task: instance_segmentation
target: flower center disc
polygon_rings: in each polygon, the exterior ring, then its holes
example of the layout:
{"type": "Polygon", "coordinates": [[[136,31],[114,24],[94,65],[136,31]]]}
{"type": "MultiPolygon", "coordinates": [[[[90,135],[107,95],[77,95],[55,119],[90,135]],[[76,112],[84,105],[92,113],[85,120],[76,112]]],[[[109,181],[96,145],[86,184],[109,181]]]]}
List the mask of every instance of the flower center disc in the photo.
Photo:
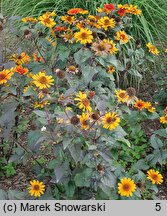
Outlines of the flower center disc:
{"type": "Polygon", "coordinates": [[[81,36],[82,39],[86,39],[88,35],[86,34],[88,33],[83,32],[81,35],[81,36]]]}
{"type": "Polygon", "coordinates": [[[152,176],[152,180],[153,179],[156,181],[158,177],[157,174],[153,174],[152,176]]]}
{"type": "Polygon", "coordinates": [[[50,19],[48,18],[47,17],[44,21],[45,23],[50,24],[50,19]]]}
{"type": "Polygon", "coordinates": [[[81,123],[85,126],[87,126],[88,125],[87,120],[85,120],[81,123]]]}
{"type": "Polygon", "coordinates": [[[123,190],[128,191],[130,190],[130,185],[128,184],[124,184],[123,186],[123,190]]]}
{"type": "Polygon", "coordinates": [[[122,98],[125,98],[126,94],[125,93],[121,93],[118,95],[122,98]]]}
{"type": "Polygon", "coordinates": [[[6,77],[5,74],[0,74],[0,80],[6,79],[4,78],[6,77]]]}
{"type": "Polygon", "coordinates": [[[115,120],[115,118],[109,117],[106,119],[107,123],[113,123],[115,120]]]}
{"type": "Polygon", "coordinates": [[[105,25],[109,25],[109,20],[107,18],[104,22],[105,25]]]}
{"type": "Polygon", "coordinates": [[[103,51],[105,50],[105,46],[103,44],[99,44],[98,46],[98,50],[103,51]]]}
{"type": "Polygon", "coordinates": [[[39,80],[41,84],[45,84],[47,81],[46,77],[43,76],[39,78],[41,79],[39,80]]]}
{"type": "Polygon", "coordinates": [[[37,191],[40,189],[38,185],[34,185],[33,189],[37,191]]]}
{"type": "Polygon", "coordinates": [[[83,105],[87,107],[89,104],[89,100],[86,98],[82,100],[83,105]]]}

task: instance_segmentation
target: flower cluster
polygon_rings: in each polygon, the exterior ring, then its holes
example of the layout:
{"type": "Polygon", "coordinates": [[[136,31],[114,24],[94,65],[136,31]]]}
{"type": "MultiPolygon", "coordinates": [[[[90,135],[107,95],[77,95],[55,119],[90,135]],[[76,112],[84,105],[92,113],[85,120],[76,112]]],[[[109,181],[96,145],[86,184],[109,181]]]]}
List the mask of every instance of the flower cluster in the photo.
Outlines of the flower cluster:
{"type": "MultiPolygon", "coordinates": [[[[119,5],[110,3],[98,8],[96,15],[90,14],[88,10],[80,8],[72,8],[60,17],[54,12],[46,12],[37,18],[31,17],[23,17],[24,29],[23,34],[19,34],[23,40],[23,48],[8,58],[12,68],[3,68],[0,72],[0,90],[2,94],[2,100],[5,105],[0,109],[4,111],[8,105],[7,100],[11,99],[16,115],[11,122],[15,124],[10,126],[11,130],[19,125],[14,135],[18,132],[17,141],[19,149],[20,138],[23,132],[28,135],[28,148],[33,146],[32,157],[33,163],[39,165],[44,164],[45,160],[40,159],[41,154],[46,159],[46,165],[42,170],[37,170],[37,177],[43,178],[40,172],[46,172],[49,176],[48,181],[55,178],[58,186],[59,182],[64,187],[57,187],[56,191],[63,196],[75,197],[76,187],[84,188],[89,186],[93,192],[99,190],[110,198],[113,191],[117,199],[121,199],[121,196],[129,197],[138,196],[139,185],[141,181],[146,185],[157,184],[163,184],[163,177],[158,171],[151,169],[146,172],[140,165],[152,164],[147,168],[156,166],[156,161],[163,164],[160,159],[154,158],[154,138],[158,140],[157,133],[163,134],[161,130],[156,132],[149,141],[149,137],[143,138],[145,134],[142,130],[142,120],[159,118],[160,123],[167,124],[167,108],[161,112],[157,103],[142,100],[138,97],[132,81],[141,79],[146,58],[144,50],[138,45],[129,29],[129,23],[135,15],[140,16],[141,11],[137,6],[129,4],[119,5]],[[118,186],[114,185],[113,190],[109,190],[108,179],[112,176],[116,185],[119,180],[118,186]],[[63,169],[62,178],[58,181],[55,175],[57,169],[63,169]],[[151,156],[146,158],[148,148],[152,149],[151,156]],[[132,168],[135,163],[139,166],[138,172],[132,168]],[[69,185],[73,188],[70,193],[66,191],[69,185]],[[117,173],[117,165],[121,165],[119,169],[117,173]],[[97,184],[91,184],[95,179],[97,184]],[[19,124],[23,124],[22,128],[19,124]]],[[[28,189],[30,195],[38,198],[44,194],[46,187],[43,182],[32,180],[28,189]]],[[[151,54],[158,55],[159,51],[150,41],[146,46],[151,54]]],[[[164,147],[160,140],[160,146],[164,147]]],[[[8,116],[8,113],[3,116],[8,116]]]]}
{"type": "MultiPolygon", "coordinates": [[[[122,196],[129,197],[129,196],[131,197],[135,191],[137,187],[137,186],[134,181],[134,180],[130,179],[132,178],[128,178],[124,177],[126,178],[122,178],[118,184],[118,193],[122,196]]],[[[163,182],[163,176],[158,172],[160,171],[156,171],[152,169],[150,169],[147,173],[147,179],[149,179],[152,183],[153,184],[162,184],[163,182]]]]}
{"type": "MultiPolygon", "coordinates": [[[[118,194],[120,194],[122,196],[128,197],[132,197],[133,195],[133,194],[137,188],[137,186],[134,181],[130,178],[125,177],[120,179],[120,183],[118,183],[118,194]]],[[[31,196],[40,197],[43,193],[44,195],[45,188],[45,184],[44,186],[43,182],[39,182],[38,180],[32,180],[34,181],[30,181],[30,183],[29,192],[31,196]]],[[[148,172],[147,170],[147,179],[149,179],[152,183],[153,184],[162,184],[163,182],[163,177],[159,172],[152,169],[151,168],[148,172]]],[[[83,114],[82,119],[83,122],[85,118],[86,120],[87,118],[86,114],[83,114]]],[[[86,127],[86,122],[84,126],[83,124],[83,127],[86,127]]]]}

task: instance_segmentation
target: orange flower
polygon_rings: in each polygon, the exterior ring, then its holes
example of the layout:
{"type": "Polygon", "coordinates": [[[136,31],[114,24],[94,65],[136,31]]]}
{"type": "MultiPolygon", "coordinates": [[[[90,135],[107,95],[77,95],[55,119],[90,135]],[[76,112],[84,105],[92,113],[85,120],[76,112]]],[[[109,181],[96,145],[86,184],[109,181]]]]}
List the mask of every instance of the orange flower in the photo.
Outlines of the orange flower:
{"type": "Polygon", "coordinates": [[[140,109],[138,110],[143,110],[141,109],[145,108],[145,102],[141,100],[137,100],[134,105],[134,107],[140,109]]]}
{"type": "Polygon", "coordinates": [[[56,32],[63,31],[67,30],[67,27],[65,26],[58,26],[52,31],[56,32]]]}
{"type": "Polygon", "coordinates": [[[118,14],[121,16],[125,16],[126,14],[126,9],[125,8],[121,8],[118,10],[118,14]]]}
{"type": "Polygon", "coordinates": [[[79,8],[73,8],[69,10],[68,9],[67,14],[71,15],[75,15],[80,13],[83,9],[79,8]]]}
{"type": "Polygon", "coordinates": [[[104,9],[108,12],[113,12],[111,11],[115,10],[115,6],[112,4],[104,4],[104,9]]]}
{"type": "Polygon", "coordinates": [[[39,56],[35,53],[33,53],[34,60],[35,62],[39,62],[43,61],[43,57],[39,56]]]}
{"type": "Polygon", "coordinates": [[[164,110],[164,111],[167,116],[167,106],[164,110]]]}
{"type": "Polygon", "coordinates": [[[16,72],[22,75],[24,75],[28,73],[28,69],[26,68],[21,67],[23,66],[16,66],[14,70],[16,72]]]}

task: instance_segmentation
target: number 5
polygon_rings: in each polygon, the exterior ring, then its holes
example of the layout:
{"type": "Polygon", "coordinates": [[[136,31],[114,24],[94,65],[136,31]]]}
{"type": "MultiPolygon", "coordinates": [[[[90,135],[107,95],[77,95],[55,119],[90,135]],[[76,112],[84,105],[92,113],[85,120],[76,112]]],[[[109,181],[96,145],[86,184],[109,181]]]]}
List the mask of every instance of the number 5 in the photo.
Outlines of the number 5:
{"type": "Polygon", "coordinates": [[[155,209],[156,211],[160,211],[161,209],[161,203],[156,203],[155,209]]]}

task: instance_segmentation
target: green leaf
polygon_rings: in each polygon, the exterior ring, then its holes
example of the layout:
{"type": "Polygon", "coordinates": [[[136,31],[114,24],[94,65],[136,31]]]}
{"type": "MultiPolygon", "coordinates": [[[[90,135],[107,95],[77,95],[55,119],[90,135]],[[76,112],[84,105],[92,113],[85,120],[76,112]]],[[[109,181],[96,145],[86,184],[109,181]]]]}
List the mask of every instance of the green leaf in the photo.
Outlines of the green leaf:
{"type": "Polygon", "coordinates": [[[92,67],[88,65],[84,66],[86,65],[82,65],[81,68],[82,73],[84,80],[84,81],[87,85],[92,79],[95,74],[99,72],[97,70],[96,67],[92,67]]]}
{"type": "Polygon", "coordinates": [[[124,138],[119,138],[121,139],[117,139],[117,141],[124,143],[130,148],[131,147],[131,143],[129,142],[130,141],[124,138]]]}
{"type": "Polygon", "coordinates": [[[59,162],[55,159],[50,161],[49,162],[47,168],[50,169],[54,169],[58,163],[59,162]]]}
{"type": "Polygon", "coordinates": [[[157,137],[155,136],[157,135],[153,134],[150,139],[151,145],[154,149],[160,149],[163,145],[162,141],[157,137]]]}
{"type": "Polygon", "coordinates": [[[130,168],[135,171],[138,170],[146,170],[150,167],[145,163],[147,162],[143,159],[140,160],[136,162],[138,163],[136,163],[130,168]]]}
{"type": "Polygon", "coordinates": [[[75,161],[76,163],[81,160],[81,152],[82,152],[81,148],[81,144],[79,143],[71,145],[68,147],[68,148],[70,152],[72,157],[75,161]]]}
{"type": "Polygon", "coordinates": [[[65,184],[65,191],[67,198],[72,198],[74,196],[75,190],[75,184],[71,181],[69,182],[67,183],[69,184],[65,184]]]}
{"type": "Polygon", "coordinates": [[[167,128],[163,129],[161,129],[154,131],[154,133],[162,137],[167,138],[167,128]]]}
{"type": "Polygon", "coordinates": [[[63,148],[64,150],[70,145],[73,138],[64,137],[63,140],[63,148]]]}
{"type": "Polygon", "coordinates": [[[46,118],[46,111],[36,110],[32,112],[34,113],[38,116],[45,118],[46,118]]]}
{"type": "Polygon", "coordinates": [[[59,53],[59,59],[64,62],[65,61],[67,60],[69,56],[71,51],[70,51],[69,47],[63,46],[61,45],[59,48],[58,55],[59,53]]]}
{"type": "Polygon", "coordinates": [[[74,54],[74,58],[76,63],[79,65],[83,64],[85,62],[91,57],[93,56],[91,55],[93,55],[91,51],[87,50],[84,50],[82,47],[79,51],[74,54]]]}
{"type": "Polygon", "coordinates": [[[23,192],[16,190],[9,190],[8,193],[9,200],[24,200],[25,198],[25,192],[23,192]]]}
{"type": "Polygon", "coordinates": [[[60,198],[60,194],[59,190],[55,185],[54,191],[54,195],[57,200],[61,199],[60,198]]]}
{"type": "Polygon", "coordinates": [[[0,189],[0,200],[7,200],[7,194],[4,190],[0,189]]]}
{"type": "Polygon", "coordinates": [[[36,130],[34,131],[30,131],[28,134],[28,144],[31,150],[35,150],[39,149],[40,144],[46,139],[42,134],[40,131],[36,130]]]}
{"type": "Polygon", "coordinates": [[[36,93],[33,88],[34,87],[30,86],[27,91],[23,94],[23,97],[34,95],[36,94],[36,93]]]}
{"type": "Polygon", "coordinates": [[[74,179],[76,186],[81,187],[89,187],[91,182],[90,182],[92,174],[92,170],[91,168],[87,168],[81,173],[77,173],[74,178],[74,179]]]}
{"type": "Polygon", "coordinates": [[[102,184],[111,188],[114,188],[116,184],[116,178],[114,174],[112,173],[109,173],[105,174],[105,175],[101,180],[101,182],[102,184]]]}

